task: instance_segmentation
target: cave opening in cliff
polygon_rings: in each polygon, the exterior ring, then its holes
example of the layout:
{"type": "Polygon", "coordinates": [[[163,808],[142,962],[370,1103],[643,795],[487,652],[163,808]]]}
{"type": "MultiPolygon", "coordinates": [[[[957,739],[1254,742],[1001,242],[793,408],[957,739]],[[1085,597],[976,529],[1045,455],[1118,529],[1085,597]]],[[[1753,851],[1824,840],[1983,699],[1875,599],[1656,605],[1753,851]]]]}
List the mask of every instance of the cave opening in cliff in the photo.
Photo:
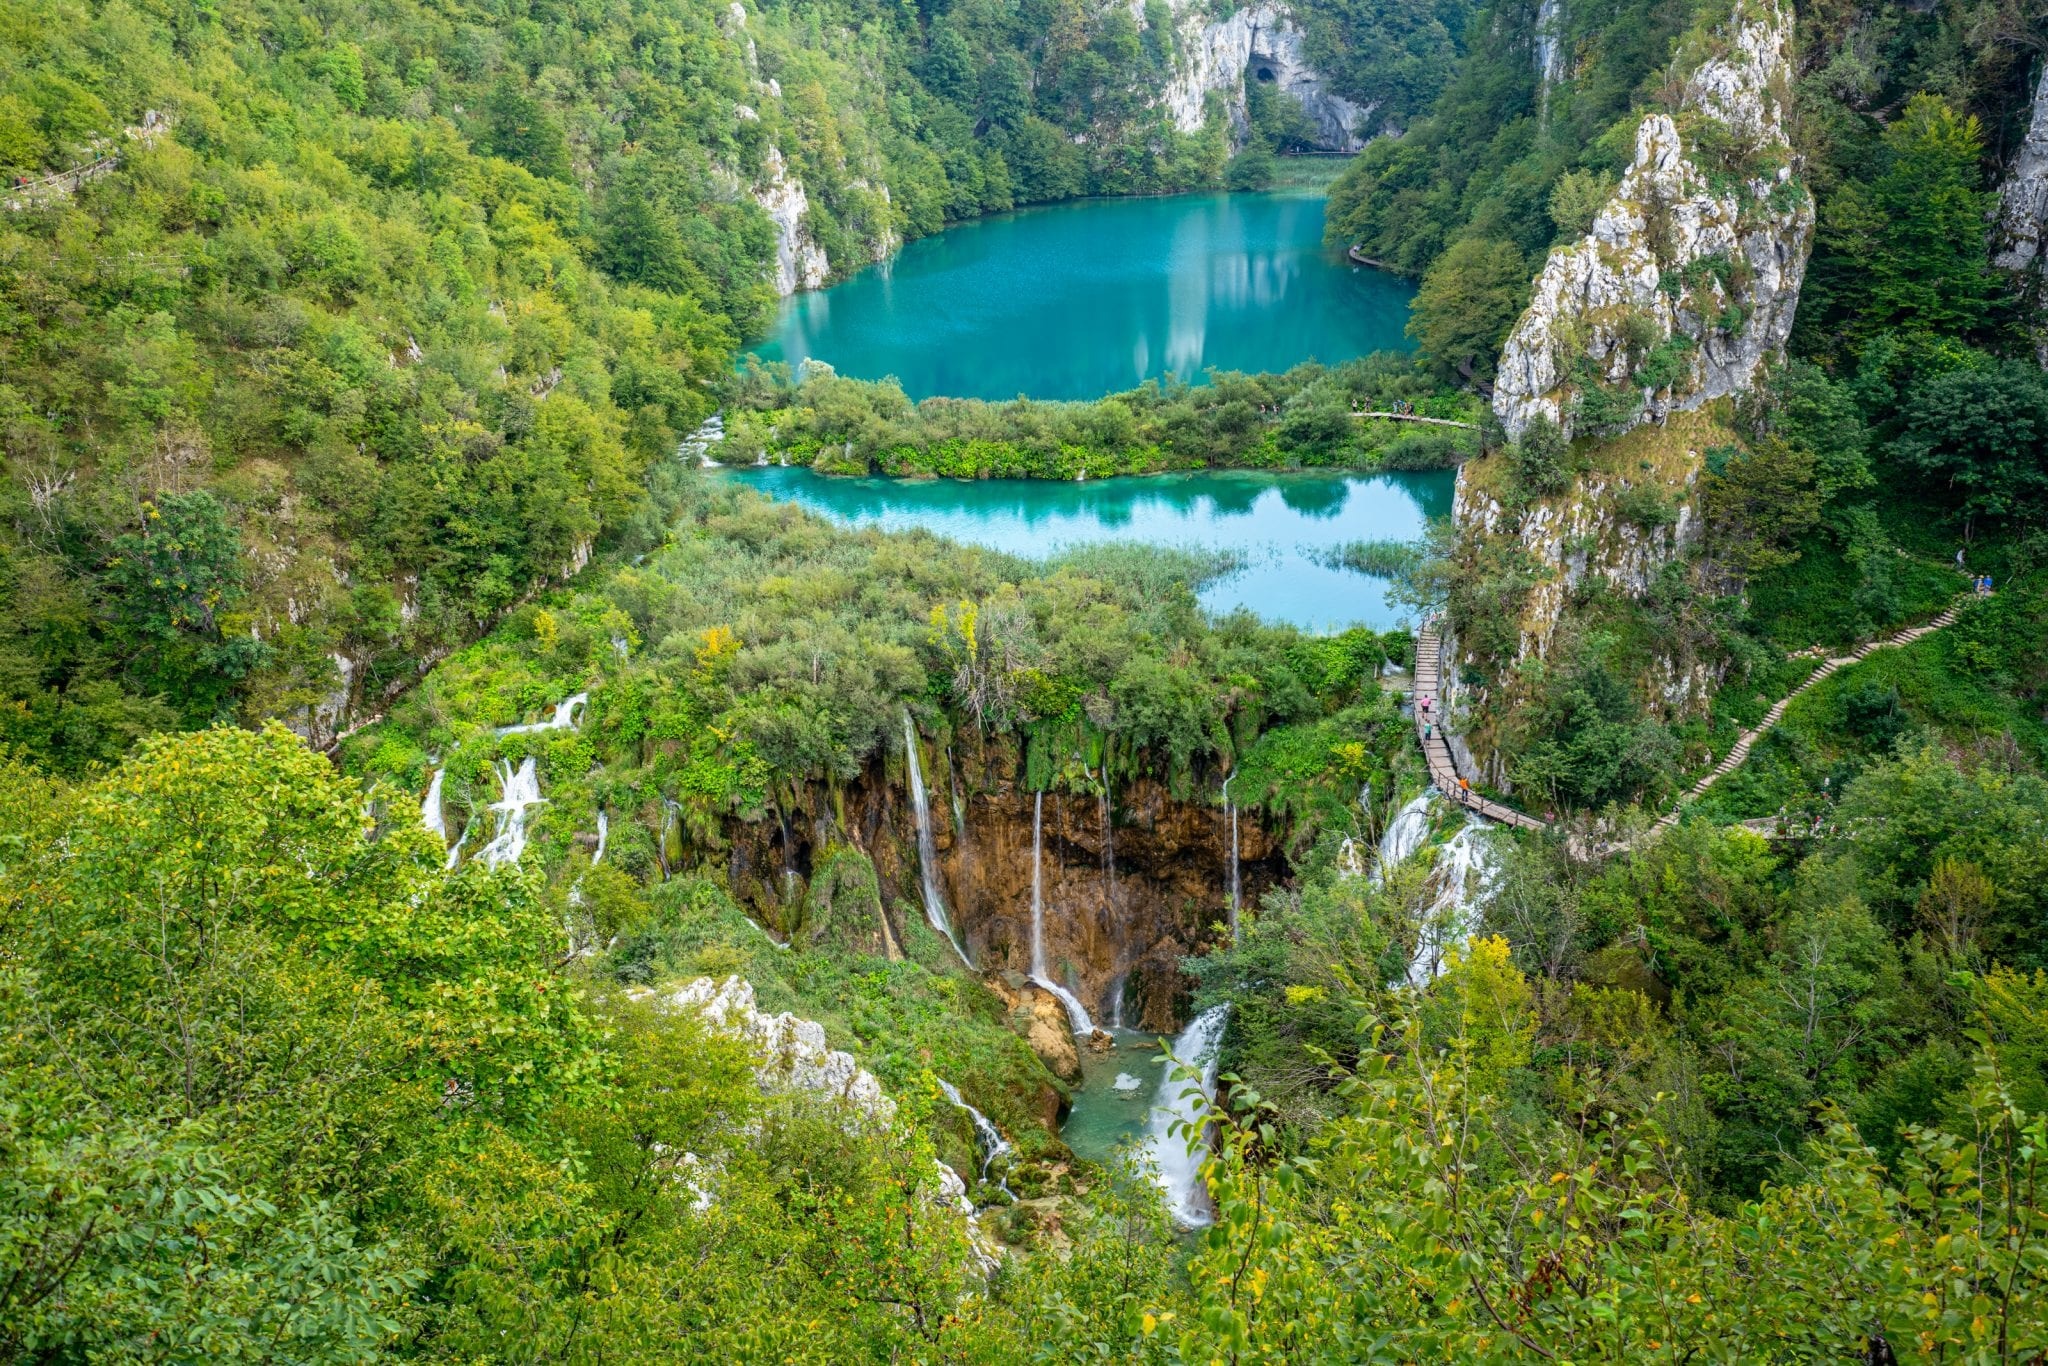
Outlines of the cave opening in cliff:
{"type": "Polygon", "coordinates": [[[1276,81],[1276,76],[1271,67],[1261,65],[1256,70],[1256,77],[1260,82],[1270,83],[1276,81]]]}

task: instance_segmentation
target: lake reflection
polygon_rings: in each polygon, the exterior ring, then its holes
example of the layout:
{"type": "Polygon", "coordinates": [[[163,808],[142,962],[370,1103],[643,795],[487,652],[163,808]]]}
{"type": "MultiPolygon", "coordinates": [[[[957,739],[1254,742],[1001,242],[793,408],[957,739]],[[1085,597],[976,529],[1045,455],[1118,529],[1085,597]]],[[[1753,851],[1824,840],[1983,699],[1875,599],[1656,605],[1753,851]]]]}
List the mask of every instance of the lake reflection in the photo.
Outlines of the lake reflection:
{"type": "Polygon", "coordinates": [[[1066,547],[1106,541],[1229,549],[1245,557],[1245,568],[1203,590],[1202,604],[1219,614],[1243,606],[1264,618],[1322,631],[1361,623],[1381,630],[1395,625],[1401,611],[1386,600],[1386,581],[1322,563],[1318,553],[1361,539],[1415,540],[1429,518],[1448,516],[1452,483],[1450,472],[1363,475],[1206,472],[1077,482],[1014,480],[916,480],[828,478],[800,468],[760,467],[729,471],[724,475],[847,524],[898,530],[920,527],[956,541],[1039,558],[1066,547]]]}
{"type": "Polygon", "coordinates": [[[1323,199],[1303,194],[1212,194],[1074,202],[978,220],[910,244],[893,258],[831,288],[786,300],[775,331],[756,353],[793,362],[814,356],[859,379],[899,378],[910,396],[1091,398],[1171,373],[1198,380],[1207,368],[1274,372],[1311,358],[1333,363],[1382,349],[1402,349],[1412,287],[1396,277],[1352,265],[1322,245],[1323,199]]]}

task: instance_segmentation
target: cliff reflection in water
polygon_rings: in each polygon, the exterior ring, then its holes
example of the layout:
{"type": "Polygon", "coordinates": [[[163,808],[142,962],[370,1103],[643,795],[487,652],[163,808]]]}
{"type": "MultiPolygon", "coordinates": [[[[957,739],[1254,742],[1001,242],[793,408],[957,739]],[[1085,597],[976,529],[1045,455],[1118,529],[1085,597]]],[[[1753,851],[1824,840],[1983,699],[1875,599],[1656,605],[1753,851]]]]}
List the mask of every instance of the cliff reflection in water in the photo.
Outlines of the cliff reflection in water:
{"type": "Polygon", "coordinates": [[[738,468],[721,475],[847,524],[897,530],[922,528],[954,540],[1034,558],[1093,542],[1143,543],[1232,551],[1243,559],[1243,568],[1201,591],[1202,605],[1218,613],[1243,607],[1266,619],[1323,631],[1359,623],[1383,630],[1395,624],[1399,611],[1386,601],[1386,581],[1327,564],[1326,552],[1355,540],[1418,539],[1428,519],[1449,515],[1452,479],[1449,471],[1371,475],[1218,471],[1089,481],[848,479],[820,476],[804,468],[738,468]]]}
{"type": "Polygon", "coordinates": [[[1352,265],[1322,243],[1323,201],[1314,195],[1275,193],[1088,200],[980,219],[909,244],[895,257],[828,289],[786,299],[773,333],[756,350],[763,358],[794,363],[814,357],[857,379],[898,378],[910,397],[1089,399],[1171,373],[1199,382],[1207,370],[1280,371],[1312,358],[1331,364],[1383,349],[1404,350],[1412,284],[1390,275],[1352,265]]]}

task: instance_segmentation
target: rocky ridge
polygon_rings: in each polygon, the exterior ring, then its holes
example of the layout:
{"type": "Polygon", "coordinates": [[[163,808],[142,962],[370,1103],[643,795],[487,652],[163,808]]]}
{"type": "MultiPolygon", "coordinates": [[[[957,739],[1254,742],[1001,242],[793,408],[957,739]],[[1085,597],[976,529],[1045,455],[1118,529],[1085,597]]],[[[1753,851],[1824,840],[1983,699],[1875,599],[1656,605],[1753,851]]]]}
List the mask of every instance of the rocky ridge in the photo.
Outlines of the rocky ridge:
{"type": "Polygon", "coordinates": [[[1177,55],[1175,74],[1162,96],[1178,131],[1193,134],[1204,126],[1209,94],[1217,91],[1225,97],[1234,145],[1241,145],[1248,130],[1245,83],[1252,80],[1270,82],[1281,94],[1297,102],[1318,130],[1323,150],[1349,152],[1361,149],[1370,133],[1375,104],[1361,105],[1333,92],[1327,79],[1313,69],[1306,56],[1306,34],[1285,6],[1266,0],[1211,22],[1202,6],[1183,0],[1172,5],[1177,55]]]}
{"type": "Polygon", "coordinates": [[[1633,162],[1583,240],[1553,249],[1500,359],[1494,410],[1512,437],[1541,416],[1563,427],[1619,431],[1747,389],[1766,360],[1781,353],[1791,327],[1815,221],[1811,197],[1797,179],[1783,120],[1790,101],[1791,14],[1774,0],[1744,0],[1720,39],[1723,50],[1699,64],[1687,81],[1677,114],[1648,114],[1639,125],[1633,162]]]}
{"type": "Polygon", "coordinates": [[[2020,276],[2031,303],[2037,358],[2048,368],[2048,291],[2044,291],[2044,270],[2048,268],[2042,249],[2048,234],[2048,64],[2044,64],[2035,90],[2028,132],[2000,189],[2000,208],[1993,238],[1993,264],[2020,276]]]}

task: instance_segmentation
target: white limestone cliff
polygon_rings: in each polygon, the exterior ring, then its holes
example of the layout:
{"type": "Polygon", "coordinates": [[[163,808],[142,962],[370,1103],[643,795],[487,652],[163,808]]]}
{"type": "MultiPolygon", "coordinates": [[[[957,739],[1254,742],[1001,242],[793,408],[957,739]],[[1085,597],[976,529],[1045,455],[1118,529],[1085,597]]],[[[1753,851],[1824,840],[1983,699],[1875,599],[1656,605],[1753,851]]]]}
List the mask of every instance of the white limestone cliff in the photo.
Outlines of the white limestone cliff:
{"type": "Polygon", "coordinates": [[[1773,0],[1745,0],[1725,37],[1725,50],[1701,63],[1686,82],[1679,117],[1649,114],[1639,126],[1633,163],[1581,242],[1553,249],[1501,357],[1493,405],[1509,435],[1518,435],[1539,415],[1572,431],[1589,387],[1604,388],[1613,431],[1747,389],[1767,359],[1780,354],[1790,330],[1813,233],[1812,197],[1793,175],[1794,159],[1783,125],[1790,91],[1790,12],[1773,0]],[[1719,166],[1701,164],[1679,129],[1694,118],[1719,124],[1732,148],[1719,166]]]}
{"type": "Polygon", "coordinates": [[[1162,97],[1179,132],[1192,133],[1203,128],[1209,94],[1219,91],[1225,97],[1234,143],[1241,143],[1247,129],[1245,82],[1266,80],[1282,95],[1298,103],[1319,132],[1319,145],[1330,151],[1357,151],[1370,133],[1374,105],[1360,105],[1335,93],[1306,58],[1306,35],[1285,6],[1266,0],[1212,22],[1201,6],[1183,0],[1173,5],[1176,56],[1175,72],[1162,97]]]}
{"type": "Polygon", "coordinates": [[[748,1041],[756,1053],[755,1083],[767,1094],[807,1092],[843,1103],[855,1119],[887,1125],[895,1118],[895,1105],[872,1074],[861,1068],[851,1055],[830,1048],[822,1025],[786,1012],[771,1017],[756,1009],[752,984],[737,976],[718,981],[708,977],[695,979],[667,998],[670,1009],[695,1010],[713,1027],[748,1041]]]}
{"type": "Polygon", "coordinates": [[[2035,91],[2029,130],[2000,188],[1999,215],[1993,238],[1993,264],[2023,277],[2025,291],[2034,304],[2034,329],[2037,357],[2048,368],[2048,293],[2043,290],[2044,270],[2048,265],[2041,248],[2048,235],[2048,63],[2044,63],[2035,91]]]}
{"type": "MultiPolygon", "coordinates": [[[[666,998],[667,1008],[698,1012],[715,1030],[744,1039],[755,1050],[755,1083],[765,1095],[810,1094],[841,1107],[842,1125],[852,1130],[890,1126],[896,1119],[896,1106],[877,1080],[849,1054],[830,1048],[822,1025],[786,1012],[770,1017],[756,1008],[752,983],[735,975],[724,979],[696,978],[666,998]]],[[[1002,1261],[1001,1245],[982,1227],[964,1179],[944,1162],[934,1162],[934,1183],[922,1193],[931,1206],[956,1212],[965,1220],[969,1255],[980,1274],[991,1274],[1002,1261]]],[[[693,1207],[701,1211],[716,1202],[717,1168],[686,1152],[675,1161],[677,1177],[693,1195],[693,1207]]]]}
{"type": "Polygon", "coordinates": [[[780,150],[771,144],[765,156],[765,175],[752,189],[752,198],[772,219],[777,231],[775,282],[778,293],[784,296],[822,286],[831,270],[825,251],[812,237],[806,221],[810,203],[802,180],[789,174],[780,150]]]}

